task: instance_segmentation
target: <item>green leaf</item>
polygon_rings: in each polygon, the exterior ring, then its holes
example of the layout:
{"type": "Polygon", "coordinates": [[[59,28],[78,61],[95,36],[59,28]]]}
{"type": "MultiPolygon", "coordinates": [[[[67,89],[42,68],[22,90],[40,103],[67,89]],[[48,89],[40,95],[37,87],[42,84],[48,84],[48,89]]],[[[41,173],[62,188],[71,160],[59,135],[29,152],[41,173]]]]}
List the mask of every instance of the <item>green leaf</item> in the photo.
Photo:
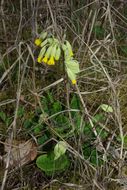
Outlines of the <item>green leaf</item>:
{"type": "Polygon", "coordinates": [[[109,105],[105,104],[101,104],[103,105],[100,105],[100,108],[104,111],[108,113],[112,113],[113,112],[113,108],[109,105]]]}
{"type": "Polygon", "coordinates": [[[108,132],[104,130],[101,129],[100,126],[97,126],[96,129],[97,133],[99,136],[100,137],[103,139],[104,139],[108,136],[108,132]]]}
{"type": "Polygon", "coordinates": [[[103,114],[96,114],[96,115],[92,117],[93,122],[96,123],[97,123],[104,120],[105,118],[103,114]]]}
{"type": "Polygon", "coordinates": [[[76,74],[72,72],[69,68],[66,68],[67,73],[69,78],[71,79],[69,80],[76,80],[76,74]]]}
{"type": "Polygon", "coordinates": [[[39,145],[42,145],[43,144],[49,139],[47,135],[45,133],[44,135],[38,138],[37,141],[39,145]]]}
{"type": "Polygon", "coordinates": [[[56,128],[57,131],[62,131],[63,128],[63,132],[66,128],[67,130],[70,126],[70,122],[68,118],[69,117],[64,116],[66,115],[61,114],[59,115],[58,115],[54,118],[54,122],[57,127],[56,128]]]}
{"type": "Polygon", "coordinates": [[[11,124],[12,120],[12,118],[8,118],[4,112],[2,110],[0,113],[0,119],[4,122],[6,126],[9,126],[11,124]]]}
{"type": "Polygon", "coordinates": [[[75,95],[74,94],[71,100],[70,107],[73,109],[80,109],[80,102],[79,98],[75,95]]]}
{"type": "Polygon", "coordinates": [[[47,120],[48,116],[48,114],[44,112],[45,113],[40,114],[39,123],[40,124],[41,124],[47,120]]]}
{"type": "Polygon", "coordinates": [[[120,47],[122,51],[126,56],[127,54],[127,46],[122,46],[120,47]]]}
{"type": "Polygon", "coordinates": [[[72,51],[72,47],[69,41],[66,40],[66,45],[69,51],[72,51]]]}
{"type": "Polygon", "coordinates": [[[61,155],[62,157],[63,153],[64,155],[67,149],[67,145],[64,141],[60,141],[55,145],[54,150],[55,158],[53,159],[57,160],[61,155]]]}
{"type": "Polygon", "coordinates": [[[69,41],[66,40],[66,44],[68,52],[68,56],[72,57],[73,56],[72,47],[69,41]]]}
{"type": "Polygon", "coordinates": [[[99,152],[95,149],[97,148],[92,147],[89,142],[86,142],[83,146],[83,150],[84,158],[89,160],[91,163],[92,164],[95,166],[100,166],[104,163],[103,162],[100,158],[100,156],[99,152]]]}
{"type": "Polygon", "coordinates": [[[11,124],[12,120],[12,118],[7,118],[5,122],[6,126],[9,126],[11,124]]]}
{"type": "Polygon", "coordinates": [[[100,27],[102,26],[96,25],[93,27],[93,32],[94,32],[97,38],[102,38],[103,37],[105,32],[104,29],[105,28],[100,27]]]}
{"type": "Polygon", "coordinates": [[[48,99],[47,103],[51,102],[52,104],[54,101],[53,95],[49,90],[47,93],[48,99]]]}
{"type": "Polygon", "coordinates": [[[47,174],[47,175],[51,175],[55,172],[62,171],[66,169],[69,165],[69,161],[66,155],[61,156],[59,159],[55,160],[54,159],[54,153],[49,153],[51,154],[45,154],[38,157],[36,161],[37,167],[39,168],[47,174]]]}
{"type": "Polygon", "coordinates": [[[86,137],[91,139],[93,136],[93,132],[90,125],[89,124],[85,124],[83,130],[84,134],[86,137]]]}
{"type": "Polygon", "coordinates": [[[42,130],[41,129],[40,127],[35,127],[34,130],[35,135],[39,134],[42,130]]]}
{"type": "Polygon", "coordinates": [[[125,136],[124,139],[124,144],[127,145],[127,136],[125,136]]]}
{"type": "Polygon", "coordinates": [[[60,102],[58,101],[57,101],[53,103],[53,111],[52,109],[53,113],[56,113],[62,111],[62,107],[60,102]]]}
{"type": "Polygon", "coordinates": [[[78,131],[79,133],[81,124],[82,116],[79,114],[81,113],[76,113],[74,117],[74,121],[76,128],[78,131]]]}
{"type": "Polygon", "coordinates": [[[102,131],[99,136],[103,139],[104,139],[108,136],[108,132],[106,131],[102,131]]]}
{"type": "Polygon", "coordinates": [[[68,69],[69,68],[71,71],[72,72],[76,74],[80,72],[79,66],[79,62],[75,60],[70,60],[65,62],[68,69]]]}
{"type": "Polygon", "coordinates": [[[49,104],[48,98],[45,96],[43,96],[41,100],[42,105],[45,112],[48,113],[49,113],[48,102],[49,104]]]}
{"type": "Polygon", "coordinates": [[[18,109],[18,114],[17,112],[18,117],[20,117],[24,116],[25,111],[23,106],[20,106],[18,109]]]}
{"type": "Polygon", "coordinates": [[[5,123],[6,119],[6,115],[2,110],[0,113],[0,117],[5,123]]]}
{"type": "Polygon", "coordinates": [[[27,129],[31,127],[32,125],[32,120],[30,119],[26,120],[25,119],[23,126],[27,129]]]}

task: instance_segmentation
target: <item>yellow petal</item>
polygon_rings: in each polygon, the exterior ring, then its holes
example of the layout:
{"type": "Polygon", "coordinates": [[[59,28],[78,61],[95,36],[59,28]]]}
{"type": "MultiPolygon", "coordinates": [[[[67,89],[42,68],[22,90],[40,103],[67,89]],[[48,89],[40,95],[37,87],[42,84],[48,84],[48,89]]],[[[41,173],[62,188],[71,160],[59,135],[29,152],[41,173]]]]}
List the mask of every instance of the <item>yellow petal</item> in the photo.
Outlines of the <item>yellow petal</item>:
{"type": "Polygon", "coordinates": [[[72,81],[72,85],[73,83],[75,85],[77,82],[74,78],[72,81]]]}
{"type": "Polygon", "coordinates": [[[46,55],[42,60],[42,62],[47,63],[48,61],[48,59],[46,55]]]}
{"type": "Polygon", "coordinates": [[[42,57],[38,57],[37,60],[38,63],[41,63],[42,61],[42,57]]]}
{"type": "Polygon", "coordinates": [[[70,56],[72,57],[74,55],[72,51],[70,51],[70,56]]]}
{"type": "Polygon", "coordinates": [[[52,55],[47,63],[49,64],[47,65],[55,65],[54,57],[52,55]]]}
{"type": "Polygon", "coordinates": [[[34,40],[36,41],[34,42],[36,46],[40,46],[40,45],[42,42],[42,40],[38,38],[34,40]]]}

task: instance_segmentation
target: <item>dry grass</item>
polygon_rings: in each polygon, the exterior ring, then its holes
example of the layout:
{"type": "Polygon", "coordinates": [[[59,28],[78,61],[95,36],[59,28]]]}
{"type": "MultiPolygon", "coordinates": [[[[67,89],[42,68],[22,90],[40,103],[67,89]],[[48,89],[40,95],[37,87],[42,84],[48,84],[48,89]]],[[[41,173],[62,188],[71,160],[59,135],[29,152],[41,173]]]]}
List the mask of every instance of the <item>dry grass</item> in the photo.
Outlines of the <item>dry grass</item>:
{"type": "MultiPolygon", "coordinates": [[[[98,1],[56,0],[53,1],[45,0],[40,1],[34,0],[7,1],[1,0],[0,41],[0,90],[0,111],[4,112],[13,119],[7,129],[0,119],[0,139],[1,147],[4,146],[6,139],[10,139],[10,148],[5,166],[1,166],[0,180],[1,186],[1,190],[8,189],[54,189],[97,190],[126,189],[126,174],[127,168],[125,164],[127,159],[126,152],[126,147],[124,143],[124,138],[127,134],[127,121],[126,110],[127,100],[126,96],[127,92],[126,87],[126,62],[127,50],[126,41],[127,9],[126,2],[122,1],[115,1],[103,0],[98,1]],[[69,138],[64,139],[68,144],[68,152],[72,163],[70,169],[64,172],[62,177],[60,174],[49,178],[37,168],[35,162],[30,163],[16,170],[10,170],[9,165],[10,155],[13,144],[11,143],[14,139],[19,140],[23,139],[27,140],[32,138],[35,142],[37,137],[30,133],[26,134],[22,126],[23,122],[27,117],[18,119],[18,110],[21,105],[27,109],[29,113],[34,113],[38,107],[44,113],[43,107],[41,103],[41,98],[48,90],[52,91],[55,97],[56,97],[65,104],[68,111],[68,115],[73,131],[76,127],[71,115],[70,103],[72,95],[77,94],[82,104],[81,115],[82,115],[81,126],[84,120],[90,123],[96,139],[92,145],[101,153],[104,160],[103,165],[99,166],[92,165],[89,160],[84,159],[82,144],[85,142],[82,131],[78,135],[78,140],[75,133],[69,138]],[[54,33],[60,40],[65,32],[70,42],[72,42],[76,57],[80,62],[81,73],[78,76],[78,83],[75,88],[69,85],[64,86],[64,75],[57,76],[55,70],[36,63],[37,51],[33,43],[35,38],[42,29],[54,33]],[[97,133],[96,127],[92,119],[95,114],[98,113],[98,107],[103,103],[111,105],[115,113],[106,115],[105,123],[98,123],[99,127],[106,130],[109,134],[105,143],[97,133]],[[115,138],[119,136],[121,140],[119,143],[115,138]],[[62,89],[62,97],[59,93],[59,89],[62,89]],[[64,88],[66,88],[66,94],[64,88]]],[[[51,120],[54,115],[50,115],[46,124],[52,132],[54,138],[57,142],[57,138],[62,138],[51,125],[51,120]]],[[[0,153],[2,157],[4,153],[1,148],[0,153]]]]}

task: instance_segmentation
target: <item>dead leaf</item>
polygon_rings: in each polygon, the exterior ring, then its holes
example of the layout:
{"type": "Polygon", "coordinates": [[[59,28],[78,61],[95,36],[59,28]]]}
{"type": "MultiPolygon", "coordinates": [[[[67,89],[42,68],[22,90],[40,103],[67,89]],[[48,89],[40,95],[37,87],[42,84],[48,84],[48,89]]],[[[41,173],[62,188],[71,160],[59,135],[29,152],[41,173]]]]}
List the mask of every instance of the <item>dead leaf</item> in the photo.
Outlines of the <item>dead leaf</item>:
{"type": "Polygon", "coordinates": [[[5,148],[4,146],[5,152],[8,152],[3,156],[3,160],[5,164],[7,161],[9,151],[10,153],[9,166],[12,167],[17,167],[22,166],[28,163],[36,158],[37,154],[37,147],[34,142],[30,140],[26,141],[19,141],[13,140],[12,145],[10,145],[10,141],[8,140],[6,140],[5,143],[5,148]]]}

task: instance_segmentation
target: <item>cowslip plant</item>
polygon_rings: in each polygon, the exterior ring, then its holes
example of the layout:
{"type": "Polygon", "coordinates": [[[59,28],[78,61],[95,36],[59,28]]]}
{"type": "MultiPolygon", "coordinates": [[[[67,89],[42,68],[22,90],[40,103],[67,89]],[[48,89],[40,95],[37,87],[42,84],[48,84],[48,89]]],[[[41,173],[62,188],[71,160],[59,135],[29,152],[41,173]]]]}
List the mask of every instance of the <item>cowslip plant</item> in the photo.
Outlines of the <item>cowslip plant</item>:
{"type": "Polygon", "coordinates": [[[69,165],[69,160],[65,153],[66,153],[67,147],[67,146],[66,142],[62,141],[60,141],[55,145],[54,150],[55,151],[51,151],[46,154],[41,155],[37,158],[36,163],[38,168],[39,168],[43,171],[48,175],[51,175],[56,172],[60,172],[66,170],[69,165]]]}
{"type": "Polygon", "coordinates": [[[62,60],[64,61],[65,69],[66,72],[68,77],[72,82],[72,84],[76,84],[76,77],[77,75],[80,71],[79,67],[79,63],[75,58],[74,60],[74,56],[71,44],[66,40],[61,41],[56,38],[52,35],[52,36],[50,35],[46,32],[42,32],[39,37],[40,38],[35,39],[35,45],[39,46],[41,49],[37,59],[38,64],[39,63],[44,63],[48,65],[55,65],[56,62],[60,60],[62,60]]]}

